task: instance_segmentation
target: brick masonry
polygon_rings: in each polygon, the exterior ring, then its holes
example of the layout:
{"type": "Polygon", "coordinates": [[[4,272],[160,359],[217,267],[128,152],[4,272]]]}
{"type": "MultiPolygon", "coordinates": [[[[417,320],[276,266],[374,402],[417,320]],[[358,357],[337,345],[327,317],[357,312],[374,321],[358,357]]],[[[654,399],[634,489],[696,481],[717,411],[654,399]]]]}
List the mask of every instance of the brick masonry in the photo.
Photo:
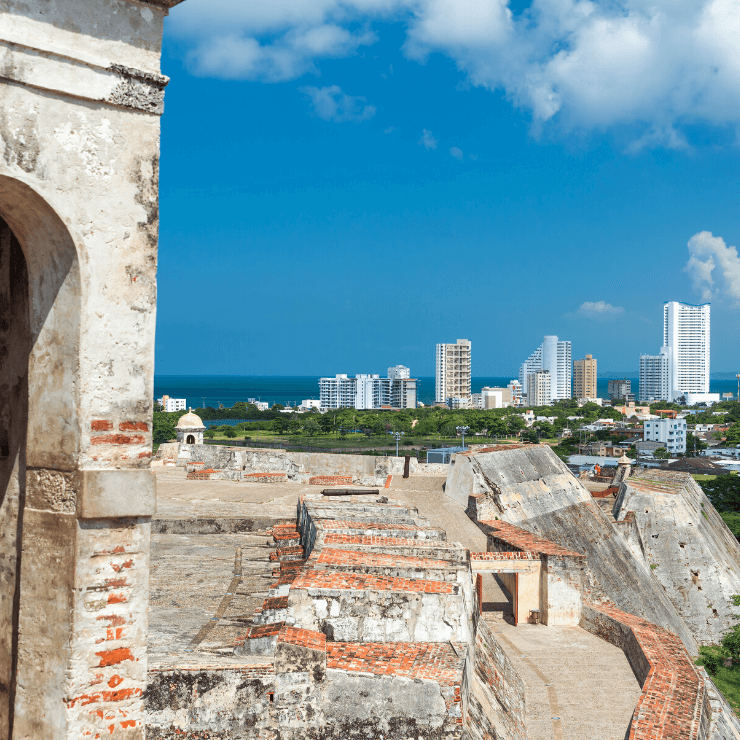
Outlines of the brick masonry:
{"type": "Polygon", "coordinates": [[[258,472],[245,474],[244,475],[243,479],[248,482],[257,483],[279,483],[287,481],[287,475],[284,473],[263,473],[258,472]]]}
{"type": "Polygon", "coordinates": [[[353,484],[353,476],[345,476],[337,475],[333,476],[324,475],[320,476],[311,476],[308,481],[310,485],[319,485],[326,486],[348,484],[353,484]]]}
{"type": "Polygon", "coordinates": [[[338,567],[360,565],[372,567],[377,566],[386,566],[390,567],[399,566],[414,567],[422,569],[445,568],[451,566],[448,561],[383,553],[359,553],[355,551],[325,548],[313,554],[309,560],[309,565],[330,565],[338,567]]]}
{"type": "Polygon", "coordinates": [[[324,545],[332,545],[351,544],[373,546],[375,545],[387,547],[417,547],[421,545],[426,548],[455,549],[454,546],[444,541],[425,541],[421,544],[418,540],[412,539],[358,535],[328,533],[321,538],[324,545]]]}
{"type": "Polygon", "coordinates": [[[211,468],[204,468],[202,469],[194,469],[190,472],[188,472],[186,476],[188,480],[209,480],[212,473],[221,472],[215,470],[211,468]]]}
{"type": "Polygon", "coordinates": [[[511,550],[525,552],[533,552],[561,557],[572,557],[585,558],[585,556],[516,526],[502,521],[493,521],[489,520],[478,522],[479,527],[498,545],[497,549],[504,551],[511,550]]]}
{"type": "Polygon", "coordinates": [[[539,560],[541,555],[537,552],[531,551],[517,551],[470,552],[470,560],[473,561],[483,562],[505,560],[539,560]]]}
{"type": "Polygon", "coordinates": [[[404,675],[412,678],[431,679],[449,685],[459,685],[467,644],[457,644],[456,649],[449,643],[340,643],[328,642],[326,646],[327,656],[327,668],[352,671],[369,672],[378,675],[404,675]]]}
{"type": "Polygon", "coordinates": [[[341,590],[386,591],[400,591],[416,593],[430,593],[451,594],[457,592],[458,587],[454,584],[444,582],[399,578],[390,578],[341,572],[342,571],[308,571],[300,574],[292,584],[293,589],[341,590]]]}

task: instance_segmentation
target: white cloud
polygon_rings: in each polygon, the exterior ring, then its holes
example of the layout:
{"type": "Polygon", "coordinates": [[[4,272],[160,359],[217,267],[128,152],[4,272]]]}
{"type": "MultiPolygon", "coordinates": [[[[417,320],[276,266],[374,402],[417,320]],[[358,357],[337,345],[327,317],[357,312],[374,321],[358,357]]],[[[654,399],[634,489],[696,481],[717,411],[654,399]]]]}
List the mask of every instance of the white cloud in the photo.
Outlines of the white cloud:
{"type": "Polygon", "coordinates": [[[384,135],[385,134],[390,134],[396,131],[396,127],[394,126],[390,126],[383,130],[384,135]]]}
{"type": "Polygon", "coordinates": [[[449,150],[450,155],[459,160],[462,161],[463,157],[463,152],[460,148],[452,146],[449,150]]]}
{"type": "Polygon", "coordinates": [[[422,136],[418,143],[424,146],[427,150],[432,149],[436,149],[438,144],[438,140],[434,137],[431,131],[423,128],[422,136]]]}
{"type": "Polygon", "coordinates": [[[723,292],[733,299],[735,305],[740,306],[740,260],[736,246],[727,246],[723,238],[714,236],[711,232],[703,231],[692,236],[688,243],[689,259],[684,269],[689,275],[696,291],[700,293],[702,300],[709,301],[717,297],[723,292]],[[720,279],[721,285],[716,285],[715,274],[720,279]]]}
{"type": "Polygon", "coordinates": [[[304,93],[310,98],[316,115],[325,120],[330,120],[336,122],[360,122],[373,117],[377,111],[374,106],[366,104],[366,98],[359,96],[351,96],[344,93],[338,85],[319,88],[310,86],[300,88],[300,92],[304,93]]]}
{"type": "Polygon", "coordinates": [[[740,0],[676,0],[660,3],[649,0],[536,0],[522,13],[514,17],[506,0],[272,0],[268,3],[221,0],[191,0],[173,9],[167,23],[168,33],[190,45],[189,62],[195,74],[272,81],[287,80],[317,70],[318,60],[347,56],[376,41],[371,23],[395,21],[406,25],[405,54],[419,61],[436,52],[448,55],[475,85],[504,92],[514,104],[531,112],[535,126],[556,125],[563,129],[603,130],[625,125],[632,133],[634,151],[647,147],[686,147],[683,125],[701,123],[738,128],[740,121],[740,0]]]}
{"type": "Polygon", "coordinates": [[[620,306],[615,306],[602,300],[595,302],[586,302],[582,303],[578,310],[578,314],[582,316],[597,317],[605,317],[612,316],[624,313],[624,308],[620,306]]]}

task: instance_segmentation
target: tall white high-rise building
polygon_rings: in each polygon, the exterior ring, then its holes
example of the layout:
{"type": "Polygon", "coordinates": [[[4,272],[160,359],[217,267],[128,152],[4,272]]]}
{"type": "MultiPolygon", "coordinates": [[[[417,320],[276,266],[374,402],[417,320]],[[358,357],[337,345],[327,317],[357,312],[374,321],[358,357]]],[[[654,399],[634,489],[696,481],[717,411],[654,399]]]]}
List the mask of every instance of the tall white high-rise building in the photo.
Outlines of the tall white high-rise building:
{"type": "Polygon", "coordinates": [[[387,378],[382,378],[377,374],[356,374],[356,392],[354,404],[354,408],[359,409],[372,409],[379,408],[390,405],[390,384],[387,378]]]}
{"type": "Polygon", "coordinates": [[[709,394],[710,366],[710,304],[696,305],[673,301],[664,303],[663,330],[663,345],[658,356],[640,355],[640,378],[639,397],[640,401],[661,400],[692,404],[701,402],[710,403],[719,400],[719,394],[709,394]]]}
{"type": "Polygon", "coordinates": [[[670,348],[670,401],[687,394],[708,394],[710,377],[710,304],[696,305],[673,301],[664,303],[663,346],[670,348]]]}
{"type": "Polygon", "coordinates": [[[446,344],[442,343],[436,345],[436,378],[435,401],[439,403],[445,403],[449,399],[469,399],[471,395],[471,342],[465,339],[458,339],[455,344],[446,344]]]}
{"type": "Polygon", "coordinates": [[[556,335],[549,335],[544,337],[542,345],[520,366],[519,379],[524,394],[528,394],[528,374],[537,372],[548,371],[550,378],[550,403],[558,400],[571,398],[572,366],[570,341],[560,341],[556,335]]]}

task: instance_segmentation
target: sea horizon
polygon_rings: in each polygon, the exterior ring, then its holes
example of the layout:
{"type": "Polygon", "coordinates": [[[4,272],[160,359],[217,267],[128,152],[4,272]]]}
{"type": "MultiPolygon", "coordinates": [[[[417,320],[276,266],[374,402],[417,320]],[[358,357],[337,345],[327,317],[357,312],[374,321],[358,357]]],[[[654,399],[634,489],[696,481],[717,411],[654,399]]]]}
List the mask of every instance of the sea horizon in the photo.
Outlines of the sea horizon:
{"type": "MultiPolygon", "coordinates": [[[[174,375],[154,374],[154,399],[166,394],[175,398],[186,398],[187,405],[192,408],[205,407],[232,406],[237,402],[253,398],[273,404],[298,405],[305,399],[315,399],[319,397],[318,378],[327,376],[311,375],[174,375]]],[[[418,376],[417,399],[428,406],[434,401],[435,385],[435,376],[418,376]]],[[[477,394],[483,386],[504,386],[516,376],[473,376],[471,380],[472,391],[477,394]]],[[[710,380],[710,393],[737,393],[737,380],[710,380]]],[[[598,377],[597,382],[597,391],[600,398],[607,398],[608,381],[611,377],[598,377]]],[[[636,377],[620,376],[632,380],[632,392],[638,395],[640,383],[636,377]]]]}

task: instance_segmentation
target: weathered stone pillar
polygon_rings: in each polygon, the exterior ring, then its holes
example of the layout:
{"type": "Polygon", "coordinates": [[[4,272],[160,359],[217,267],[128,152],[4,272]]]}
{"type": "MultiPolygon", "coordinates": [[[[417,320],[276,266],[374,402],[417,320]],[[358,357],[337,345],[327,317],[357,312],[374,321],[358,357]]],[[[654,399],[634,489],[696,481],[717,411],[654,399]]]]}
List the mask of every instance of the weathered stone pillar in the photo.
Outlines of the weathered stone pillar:
{"type": "Polygon", "coordinates": [[[150,472],[158,212],[159,121],[166,82],[158,70],[163,20],[174,0],[69,0],[52,3],[8,0],[0,11],[0,218],[0,383],[0,739],[144,738],[141,697],[145,688],[150,518],[155,509],[154,481],[150,472]]]}

